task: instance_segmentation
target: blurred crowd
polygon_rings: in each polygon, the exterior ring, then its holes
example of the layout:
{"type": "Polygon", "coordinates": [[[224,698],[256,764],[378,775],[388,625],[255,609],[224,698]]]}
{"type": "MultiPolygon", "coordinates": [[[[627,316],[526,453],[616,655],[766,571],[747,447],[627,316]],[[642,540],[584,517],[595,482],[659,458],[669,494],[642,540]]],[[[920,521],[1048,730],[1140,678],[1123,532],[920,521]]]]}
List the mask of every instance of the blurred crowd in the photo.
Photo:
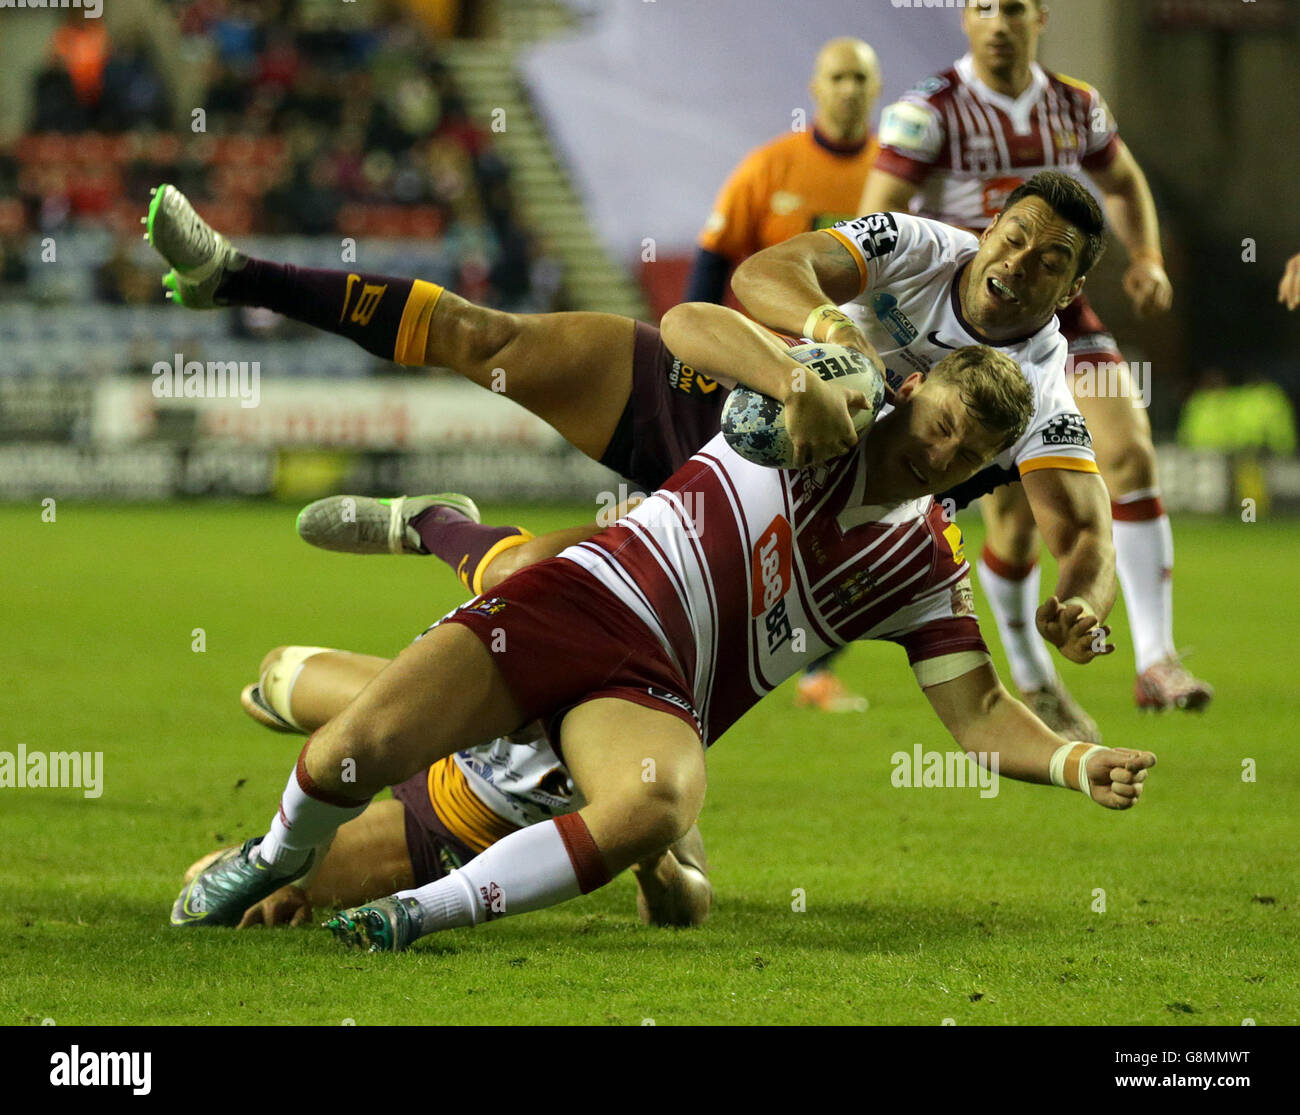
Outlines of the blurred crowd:
{"type": "Polygon", "coordinates": [[[136,239],[149,187],[166,180],[183,188],[212,223],[227,233],[399,239],[432,243],[469,228],[490,249],[467,251],[460,281],[469,297],[510,308],[550,308],[551,283],[534,299],[534,279],[554,272],[548,260],[539,268],[527,233],[517,218],[507,167],[493,148],[490,134],[473,121],[416,2],[367,5],[364,27],[350,5],[319,5],[290,0],[163,0],[160,7],[176,22],[186,78],[197,76],[201,94],[191,106],[177,97],[155,37],[145,30],[111,36],[104,20],[86,20],[74,9],[50,38],[47,63],[36,77],[29,131],[0,161],[0,205],[0,284],[22,284],[31,234],[48,235],[70,227],[110,227],[121,240],[95,283],[104,301],[135,303],[160,297],[156,274],[143,283],[127,239],[136,239]]]}

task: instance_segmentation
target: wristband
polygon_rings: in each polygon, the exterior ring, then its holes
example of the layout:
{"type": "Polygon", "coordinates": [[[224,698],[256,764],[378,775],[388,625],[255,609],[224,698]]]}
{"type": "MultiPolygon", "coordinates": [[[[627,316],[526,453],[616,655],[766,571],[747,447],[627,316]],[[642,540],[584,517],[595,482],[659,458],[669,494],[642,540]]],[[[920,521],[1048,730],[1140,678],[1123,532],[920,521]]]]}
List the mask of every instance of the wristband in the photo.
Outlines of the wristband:
{"type": "Polygon", "coordinates": [[[825,340],[825,337],[818,338],[815,331],[824,321],[833,320],[838,323],[855,324],[835,304],[827,302],[810,312],[804,323],[802,335],[814,341],[825,340]]]}
{"type": "Polygon", "coordinates": [[[1053,785],[1080,791],[1091,799],[1091,786],[1086,767],[1087,762],[1094,753],[1105,750],[1104,746],[1075,741],[1065,743],[1054,752],[1049,763],[1049,778],[1053,785]]]}

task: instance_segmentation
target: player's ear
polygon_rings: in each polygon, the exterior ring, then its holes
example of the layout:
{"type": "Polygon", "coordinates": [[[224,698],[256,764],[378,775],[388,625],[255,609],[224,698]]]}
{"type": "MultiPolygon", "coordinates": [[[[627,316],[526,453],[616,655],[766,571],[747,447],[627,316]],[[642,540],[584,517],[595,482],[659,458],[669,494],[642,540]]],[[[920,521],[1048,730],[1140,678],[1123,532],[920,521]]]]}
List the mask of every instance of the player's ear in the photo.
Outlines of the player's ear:
{"type": "Polygon", "coordinates": [[[924,375],[920,372],[914,372],[905,379],[895,393],[896,399],[900,403],[911,397],[924,381],[924,375]]]}
{"type": "Polygon", "coordinates": [[[993,218],[991,222],[979,233],[979,240],[981,244],[986,240],[1001,219],[1002,213],[1000,210],[993,218]]]}
{"type": "Polygon", "coordinates": [[[1072,303],[1078,296],[1086,281],[1086,274],[1076,278],[1067,290],[1057,302],[1058,309],[1063,309],[1072,303]]]}

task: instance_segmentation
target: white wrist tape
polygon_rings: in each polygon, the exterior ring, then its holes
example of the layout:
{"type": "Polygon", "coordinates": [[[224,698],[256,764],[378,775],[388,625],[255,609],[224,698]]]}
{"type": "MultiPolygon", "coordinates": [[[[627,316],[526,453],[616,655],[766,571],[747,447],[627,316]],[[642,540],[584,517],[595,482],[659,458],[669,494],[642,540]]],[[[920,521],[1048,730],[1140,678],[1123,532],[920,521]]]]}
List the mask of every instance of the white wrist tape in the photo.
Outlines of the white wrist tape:
{"type": "Polygon", "coordinates": [[[1091,798],[1091,786],[1087,771],[1087,762],[1095,752],[1106,750],[1102,746],[1077,741],[1064,744],[1054,752],[1049,765],[1049,777],[1052,785],[1078,790],[1091,798]]]}
{"type": "Polygon", "coordinates": [[[805,321],[802,335],[813,341],[825,340],[825,334],[820,338],[816,336],[816,332],[823,322],[829,320],[836,324],[854,324],[834,303],[827,302],[817,307],[809,313],[805,321]]]}

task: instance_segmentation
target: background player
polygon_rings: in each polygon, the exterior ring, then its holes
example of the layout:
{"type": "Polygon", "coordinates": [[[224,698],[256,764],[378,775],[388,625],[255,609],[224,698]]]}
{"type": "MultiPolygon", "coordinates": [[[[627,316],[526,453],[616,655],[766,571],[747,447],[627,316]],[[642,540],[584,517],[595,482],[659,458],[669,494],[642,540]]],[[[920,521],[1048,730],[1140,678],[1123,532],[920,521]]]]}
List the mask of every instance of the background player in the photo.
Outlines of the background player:
{"type": "MultiPolygon", "coordinates": [[[[882,86],[876,52],[861,39],[837,38],[825,43],[817,55],[809,87],[816,109],[812,130],[791,131],[749,153],[724,184],[699,239],[699,246],[684,301],[722,303],[732,269],[752,253],[801,233],[828,227],[857,215],[864,182],[878,150],[869,127],[882,86]]],[[[797,682],[796,703],[828,711],[865,711],[868,700],[849,691],[831,669],[834,654],[809,666],[797,682]]],[[[711,390],[709,383],[693,385],[693,390],[711,390]]]]}
{"type": "MultiPolygon", "coordinates": [[[[1102,96],[1087,84],[1043,70],[1036,62],[1038,41],[1048,18],[1042,0],[1002,0],[995,12],[967,6],[961,18],[972,50],[948,71],[925,80],[883,113],[880,138],[881,151],[863,193],[862,211],[906,210],[915,197],[918,213],[977,231],[990,225],[1012,188],[1047,166],[1087,174],[1103,193],[1112,225],[1131,257],[1122,283],[1139,316],[1166,311],[1173,293],[1163,266],[1156,209],[1145,176],[1121,138],[1102,96]]],[[[1076,368],[1119,366],[1117,389],[1109,398],[1083,388],[1076,391],[1111,495],[1117,566],[1132,630],[1137,674],[1134,694],[1139,708],[1204,708],[1214,691],[1183,668],[1174,649],[1172,610],[1173,535],[1160,498],[1149,420],[1113,339],[1082,294],[1059,314],[1076,368]]],[[[1015,486],[995,491],[983,504],[988,532],[979,567],[1017,686],[1040,715],[1072,738],[1095,737],[1094,725],[1063,688],[1047,649],[1034,634],[1031,618],[1038,603],[1037,534],[1023,492],[1015,486]]]]}

